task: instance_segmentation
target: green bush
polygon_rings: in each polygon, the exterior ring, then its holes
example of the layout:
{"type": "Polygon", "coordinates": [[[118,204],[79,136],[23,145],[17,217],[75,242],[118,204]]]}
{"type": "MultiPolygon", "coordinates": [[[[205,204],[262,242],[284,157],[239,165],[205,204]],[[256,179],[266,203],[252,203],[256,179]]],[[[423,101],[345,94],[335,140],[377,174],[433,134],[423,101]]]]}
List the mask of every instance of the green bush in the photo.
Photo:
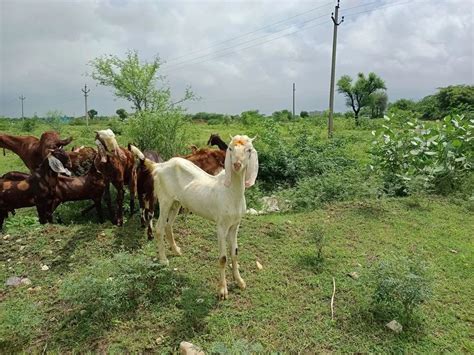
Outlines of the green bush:
{"type": "Polygon", "coordinates": [[[54,110],[52,111],[48,111],[46,115],[46,121],[51,129],[58,132],[61,132],[63,125],[61,118],[63,115],[62,111],[54,110]]]}
{"type": "Polygon", "coordinates": [[[37,119],[33,118],[26,118],[22,120],[21,130],[28,133],[33,131],[36,127],[38,123],[37,119]]]}
{"type": "Polygon", "coordinates": [[[133,142],[141,149],[152,149],[157,150],[164,159],[168,159],[183,152],[187,142],[187,122],[182,111],[178,109],[168,109],[170,110],[147,111],[137,112],[133,117],[129,119],[128,133],[133,142]]]}
{"type": "Polygon", "coordinates": [[[86,120],[82,117],[75,117],[77,118],[73,118],[69,123],[69,125],[74,126],[85,126],[86,124],[86,120]]]}
{"type": "Polygon", "coordinates": [[[395,319],[404,325],[410,324],[415,319],[420,305],[428,300],[431,295],[431,282],[426,265],[418,260],[409,259],[404,257],[397,257],[390,260],[385,260],[375,267],[371,276],[375,287],[371,299],[371,308],[376,318],[386,322],[395,319]]]}
{"type": "Polygon", "coordinates": [[[240,114],[241,120],[244,125],[250,126],[254,126],[260,124],[264,119],[266,117],[257,110],[251,110],[249,111],[245,111],[240,114]]]}
{"type": "Polygon", "coordinates": [[[4,353],[12,353],[16,348],[20,349],[27,344],[29,340],[38,333],[40,326],[43,321],[43,316],[37,305],[31,301],[22,299],[12,298],[2,302],[2,306],[0,308],[0,350],[4,353]]]}
{"type": "Polygon", "coordinates": [[[438,125],[427,125],[409,116],[398,116],[386,117],[386,122],[381,129],[372,133],[377,137],[373,143],[372,154],[373,170],[381,175],[384,182],[384,189],[388,194],[397,195],[406,195],[419,190],[446,194],[458,190],[464,178],[472,172],[474,153],[474,142],[473,135],[474,121],[458,115],[456,116],[448,116],[438,125]]]}

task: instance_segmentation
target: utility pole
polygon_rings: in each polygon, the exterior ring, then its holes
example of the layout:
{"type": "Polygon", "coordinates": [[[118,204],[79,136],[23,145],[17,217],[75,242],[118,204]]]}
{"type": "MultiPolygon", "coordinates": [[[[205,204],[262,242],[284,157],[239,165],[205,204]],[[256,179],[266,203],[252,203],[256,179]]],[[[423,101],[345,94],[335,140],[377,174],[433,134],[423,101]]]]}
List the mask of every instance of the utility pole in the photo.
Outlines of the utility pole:
{"type": "Polygon", "coordinates": [[[21,117],[23,120],[24,116],[24,100],[27,98],[22,95],[18,98],[21,100],[21,117]]]}
{"type": "Polygon", "coordinates": [[[293,109],[292,108],[293,120],[295,117],[295,83],[293,83],[293,109]]]}
{"type": "Polygon", "coordinates": [[[337,0],[337,4],[335,7],[335,12],[331,14],[331,18],[333,22],[334,26],[333,33],[333,41],[332,58],[331,75],[330,90],[329,107],[328,130],[328,137],[331,138],[333,137],[334,124],[333,123],[334,93],[335,75],[336,55],[337,33],[337,29],[340,24],[344,21],[344,15],[339,23],[338,19],[339,5],[339,0],[337,0]]]}
{"type": "Polygon", "coordinates": [[[88,94],[90,91],[90,89],[87,89],[87,84],[85,84],[84,89],[82,89],[80,90],[84,93],[85,103],[85,111],[86,125],[88,126],[89,117],[88,113],[87,104],[87,100],[88,94]]]}

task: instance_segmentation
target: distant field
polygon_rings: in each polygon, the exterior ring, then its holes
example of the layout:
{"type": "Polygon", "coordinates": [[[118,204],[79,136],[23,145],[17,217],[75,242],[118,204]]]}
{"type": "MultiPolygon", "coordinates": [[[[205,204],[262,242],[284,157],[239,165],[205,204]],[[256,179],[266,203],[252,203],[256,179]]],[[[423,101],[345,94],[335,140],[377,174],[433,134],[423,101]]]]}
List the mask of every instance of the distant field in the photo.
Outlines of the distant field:
{"type": "MultiPolygon", "coordinates": [[[[175,352],[182,340],[190,341],[208,352],[275,352],[474,353],[472,330],[474,318],[472,295],[474,291],[472,231],[474,227],[472,204],[452,197],[384,198],[332,203],[311,212],[247,216],[243,221],[239,236],[240,269],[248,288],[242,292],[232,283],[230,269],[227,276],[230,281],[229,300],[219,303],[215,297],[218,277],[217,246],[214,225],[196,216],[185,214],[178,215],[175,231],[178,245],[182,247],[183,257],[170,257],[170,266],[166,268],[156,265],[157,249],[155,243],[147,241],[136,213],[131,219],[127,213],[124,227],[119,228],[108,222],[99,225],[93,213],[81,216],[80,211],[88,202],[64,204],[56,213],[62,223],[44,226],[37,223],[35,209],[24,209],[8,219],[0,241],[0,350],[5,353],[17,352],[175,352]],[[382,260],[400,255],[419,258],[428,263],[433,279],[433,298],[422,306],[423,314],[421,321],[397,335],[389,331],[369,313],[370,294],[374,288],[370,278],[373,267],[382,260]],[[28,277],[33,284],[14,288],[5,286],[5,280],[12,276],[28,277]],[[317,259],[313,228],[324,236],[323,260],[317,259]],[[331,320],[330,302],[333,276],[336,282],[335,319],[331,320]],[[346,274],[355,271],[361,276],[354,280],[346,274]],[[263,270],[257,270],[256,260],[263,264],[263,270]],[[44,264],[50,269],[41,271],[44,264]]],[[[369,162],[370,127],[355,130],[351,122],[336,119],[336,135],[347,138],[349,144],[344,148],[361,166],[369,162]]],[[[210,133],[219,133],[226,141],[229,134],[255,134],[258,130],[238,124],[212,125],[200,123],[190,126],[190,144],[205,146],[210,133]]],[[[63,125],[62,135],[75,137],[72,145],[94,145],[94,129],[105,129],[103,122],[95,122],[90,127],[63,125]]],[[[13,170],[27,171],[21,161],[10,152],[0,157],[0,174],[13,170]]],[[[19,124],[0,120],[0,133],[22,134],[19,124]]],[[[306,124],[304,128],[319,133],[324,142],[327,138],[324,124],[306,124]]],[[[303,122],[281,127],[281,139],[293,139],[291,131],[303,122]]],[[[31,134],[38,135],[47,128],[40,124],[31,134]]],[[[120,144],[127,144],[128,138],[123,134],[118,137],[120,144]]]]}

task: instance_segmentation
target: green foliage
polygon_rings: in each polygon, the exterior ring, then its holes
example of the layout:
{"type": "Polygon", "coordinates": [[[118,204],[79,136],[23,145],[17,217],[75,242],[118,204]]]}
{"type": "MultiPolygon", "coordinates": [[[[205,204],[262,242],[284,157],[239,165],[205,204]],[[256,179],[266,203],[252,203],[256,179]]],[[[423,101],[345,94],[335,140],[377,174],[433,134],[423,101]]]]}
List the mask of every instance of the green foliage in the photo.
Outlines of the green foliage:
{"type": "Polygon", "coordinates": [[[119,117],[121,121],[124,121],[128,116],[128,114],[125,109],[121,108],[116,110],[116,113],[119,117]]]}
{"type": "Polygon", "coordinates": [[[22,120],[22,122],[21,127],[22,131],[30,133],[31,132],[35,129],[38,124],[38,120],[34,118],[26,118],[22,120]]]}
{"type": "Polygon", "coordinates": [[[0,349],[4,353],[9,353],[18,348],[20,349],[27,344],[29,340],[33,338],[38,333],[40,325],[43,321],[43,317],[38,305],[29,300],[12,298],[7,300],[2,300],[2,304],[0,308],[0,349]]]}
{"type": "Polygon", "coordinates": [[[370,118],[374,119],[375,118],[382,118],[384,115],[385,111],[387,107],[388,99],[386,92],[382,91],[375,91],[370,97],[370,118]]]}
{"type": "Polygon", "coordinates": [[[165,301],[176,285],[170,280],[169,276],[161,266],[143,255],[136,255],[123,252],[115,254],[112,258],[96,259],[88,266],[80,269],[76,272],[67,276],[61,284],[58,297],[71,309],[71,316],[64,319],[64,327],[80,326],[82,335],[86,337],[91,335],[102,327],[107,327],[111,325],[111,319],[135,310],[139,307],[147,307],[151,304],[165,301]]]}
{"type": "Polygon", "coordinates": [[[373,144],[372,155],[374,170],[381,173],[384,183],[384,188],[387,193],[394,195],[405,195],[418,190],[431,191],[439,193],[450,193],[460,186],[459,182],[472,170],[474,155],[474,142],[473,135],[474,121],[459,115],[455,116],[447,116],[440,125],[432,127],[427,126],[411,116],[386,117],[386,124],[379,130],[372,133],[377,137],[373,144]]]}
{"type": "Polygon", "coordinates": [[[126,125],[121,121],[116,119],[110,119],[106,121],[106,125],[108,129],[109,128],[117,135],[121,135],[123,134],[125,129],[126,129],[126,125]]]}
{"type": "Polygon", "coordinates": [[[428,300],[431,296],[431,280],[426,265],[417,259],[410,259],[403,257],[397,257],[390,260],[384,260],[373,270],[372,279],[375,286],[372,296],[372,302],[371,307],[373,312],[377,318],[383,321],[390,321],[395,319],[404,325],[408,325],[414,320],[420,305],[428,300]]]}
{"type": "Polygon", "coordinates": [[[94,119],[94,116],[95,118],[98,114],[98,113],[95,109],[91,109],[88,111],[88,115],[90,119],[94,119]]]}
{"type": "Polygon", "coordinates": [[[305,118],[309,117],[309,113],[306,111],[301,111],[300,113],[300,117],[303,118],[305,118]]]}
{"type": "Polygon", "coordinates": [[[441,117],[443,117],[446,115],[454,113],[465,113],[469,112],[474,113],[474,85],[454,85],[456,86],[451,86],[440,88],[436,96],[441,117]]]}
{"type": "Polygon", "coordinates": [[[55,110],[51,110],[53,111],[48,111],[46,115],[46,121],[51,129],[58,132],[61,132],[63,125],[63,123],[61,119],[64,115],[61,111],[55,110]]]}
{"type": "Polygon", "coordinates": [[[388,104],[389,112],[393,112],[391,110],[412,111],[412,112],[416,111],[417,107],[417,103],[414,100],[401,98],[403,99],[396,100],[395,102],[388,104]]]}
{"type": "Polygon", "coordinates": [[[252,110],[248,111],[245,111],[240,114],[241,119],[243,124],[250,126],[253,125],[257,125],[261,123],[265,117],[263,114],[259,113],[259,111],[257,110],[252,110]]]}
{"type": "Polygon", "coordinates": [[[372,95],[379,90],[384,90],[386,89],[384,81],[374,73],[370,72],[367,78],[363,73],[358,73],[358,77],[356,82],[352,83],[353,79],[347,75],[342,76],[337,82],[338,92],[343,94],[346,98],[346,106],[353,108],[356,125],[359,125],[359,113],[362,108],[370,105],[372,100],[372,95]]]}
{"type": "Polygon", "coordinates": [[[282,110],[273,112],[272,115],[273,119],[276,121],[288,121],[292,119],[293,117],[292,112],[286,109],[282,110]]]}
{"type": "Polygon", "coordinates": [[[137,145],[140,149],[150,149],[157,150],[163,158],[168,159],[182,152],[187,143],[187,122],[182,111],[176,108],[174,109],[154,111],[153,112],[145,111],[139,112],[129,119],[128,128],[128,133],[133,143],[137,145]]]}

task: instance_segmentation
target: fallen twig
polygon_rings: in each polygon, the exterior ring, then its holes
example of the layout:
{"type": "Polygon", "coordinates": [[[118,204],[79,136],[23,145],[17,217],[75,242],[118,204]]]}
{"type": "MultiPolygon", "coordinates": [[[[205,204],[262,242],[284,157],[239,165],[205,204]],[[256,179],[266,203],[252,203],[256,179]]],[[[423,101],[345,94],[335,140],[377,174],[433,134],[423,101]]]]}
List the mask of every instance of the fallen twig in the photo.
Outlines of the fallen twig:
{"type": "Polygon", "coordinates": [[[333,293],[331,299],[331,317],[333,321],[334,319],[334,299],[336,288],[335,282],[335,278],[333,276],[333,293]]]}

